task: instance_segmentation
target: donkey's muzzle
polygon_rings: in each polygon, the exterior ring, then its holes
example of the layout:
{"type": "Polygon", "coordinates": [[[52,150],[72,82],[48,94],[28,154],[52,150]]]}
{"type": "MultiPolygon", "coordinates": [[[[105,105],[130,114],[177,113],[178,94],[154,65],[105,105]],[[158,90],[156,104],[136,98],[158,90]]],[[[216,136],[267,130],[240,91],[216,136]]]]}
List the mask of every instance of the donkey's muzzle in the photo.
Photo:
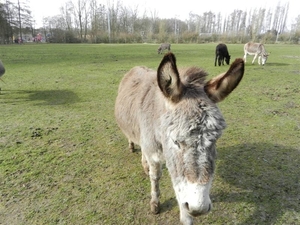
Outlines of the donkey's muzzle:
{"type": "Polygon", "coordinates": [[[200,206],[202,207],[193,207],[189,205],[190,204],[186,202],[185,204],[184,202],[184,207],[191,216],[196,217],[202,215],[204,215],[210,212],[212,208],[212,204],[210,202],[206,207],[200,206]]]}

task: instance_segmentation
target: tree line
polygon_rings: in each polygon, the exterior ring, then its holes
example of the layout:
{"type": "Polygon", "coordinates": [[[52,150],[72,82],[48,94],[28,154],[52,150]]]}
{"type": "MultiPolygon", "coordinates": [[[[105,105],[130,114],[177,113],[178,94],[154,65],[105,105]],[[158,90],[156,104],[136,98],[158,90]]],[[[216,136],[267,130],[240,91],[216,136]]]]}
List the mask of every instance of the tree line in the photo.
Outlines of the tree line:
{"type": "Polygon", "coordinates": [[[200,14],[190,13],[187,19],[184,21],[177,18],[163,19],[159,18],[156,10],[150,11],[144,10],[142,13],[137,6],[131,7],[125,5],[120,1],[108,1],[106,5],[99,3],[98,0],[71,0],[64,3],[60,8],[61,14],[44,18],[42,27],[35,27],[35,22],[31,15],[31,11],[27,5],[19,0],[15,4],[7,0],[3,3],[0,3],[0,43],[13,43],[17,38],[23,40],[24,34],[31,34],[33,38],[39,33],[43,34],[47,42],[60,43],[81,43],[85,42],[94,43],[158,43],[162,42],[179,43],[193,43],[214,42],[223,41],[229,43],[244,43],[248,41],[255,41],[267,43],[283,42],[296,43],[300,43],[300,15],[297,16],[292,24],[288,26],[287,21],[289,10],[289,2],[282,5],[279,1],[275,9],[259,8],[253,8],[247,11],[239,10],[234,10],[229,15],[225,16],[220,13],[211,12],[211,11],[200,14]]]}

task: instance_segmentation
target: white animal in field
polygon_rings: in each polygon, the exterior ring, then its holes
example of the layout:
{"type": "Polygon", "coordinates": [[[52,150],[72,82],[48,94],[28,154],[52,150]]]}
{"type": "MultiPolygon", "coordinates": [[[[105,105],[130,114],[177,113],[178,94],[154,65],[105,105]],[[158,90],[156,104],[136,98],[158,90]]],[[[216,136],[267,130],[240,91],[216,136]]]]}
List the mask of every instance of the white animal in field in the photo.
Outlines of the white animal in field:
{"type": "Polygon", "coordinates": [[[157,71],[144,67],[135,67],[126,74],[120,83],[115,105],[115,115],[117,123],[129,141],[129,150],[134,151],[134,143],[141,146],[142,163],[145,173],[149,176],[151,184],[151,195],[150,208],[153,213],[158,213],[160,204],[159,198],[160,194],[159,183],[162,173],[162,166],[165,161],[169,172],[180,210],[180,221],[186,225],[192,225],[194,217],[208,213],[213,207],[209,196],[215,169],[216,151],[216,141],[221,135],[226,126],[225,121],[216,103],[221,101],[235,89],[243,77],[244,71],[244,59],[236,59],[230,67],[228,71],[217,76],[208,81],[205,81],[207,74],[202,69],[195,67],[181,69],[177,68],[175,56],[171,53],[167,53],[162,60],[157,71]]]}
{"type": "Polygon", "coordinates": [[[252,64],[254,64],[254,62],[257,56],[258,56],[258,64],[261,65],[265,65],[266,62],[268,58],[269,54],[267,53],[265,48],[263,44],[259,43],[258,43],[249,42],[244,45],[244,59],[245,63],[246,61],[247,54],[252,55],[254,55],[254,57],[252,61],[252,64]]]}

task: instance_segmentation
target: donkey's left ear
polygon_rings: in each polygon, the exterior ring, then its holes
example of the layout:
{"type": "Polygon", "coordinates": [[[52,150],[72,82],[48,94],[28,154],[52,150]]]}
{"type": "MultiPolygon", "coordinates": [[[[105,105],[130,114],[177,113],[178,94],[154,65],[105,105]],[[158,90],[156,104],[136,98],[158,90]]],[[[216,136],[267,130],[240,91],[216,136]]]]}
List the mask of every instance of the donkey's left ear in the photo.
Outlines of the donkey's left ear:
{"type": "Polygon", "coordinates": [[[160,89],[164,95],[166,97],[172,101],[173,102],[178,102],[181,96],[182,92],[182,84],[180,80],[179,74],[176,63],[176,59],[173,53],[167,53],[162,60],[158,68],[157,73],[157,81],[160,89]]]}
{"type": "Polygon", "coordinates": [[[206,93],[211,100],[216,103],[221,101],[225,98],[237,87],[243,76],[244,72],[244,63],[243,59],[239,58],[234,61],[231,65],[229,69],[225,74],[223,73],[212,79],[207,82],[204,87],[206,93]]]}

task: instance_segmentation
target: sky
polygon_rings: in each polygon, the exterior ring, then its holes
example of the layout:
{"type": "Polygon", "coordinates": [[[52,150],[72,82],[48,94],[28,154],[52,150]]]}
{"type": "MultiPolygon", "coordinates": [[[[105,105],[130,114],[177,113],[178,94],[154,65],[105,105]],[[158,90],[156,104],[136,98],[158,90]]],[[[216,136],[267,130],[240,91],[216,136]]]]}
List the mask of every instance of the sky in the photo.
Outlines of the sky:
{"type": "MultiPolygon", "coordinates": [[[[215,13],[221,12],[222,17],[228,15],[236,9],[240,9],[244,11],[248,11],[252,8],[258,8],[262,7],[268,9],[275,9],[279,2],[282,6],[289,1],[289,13],[287,21],[288,24],[292,23],[294,20],[300,13],[298,4],[299,0],[228,0],[207,0],[203,1],[199,0],[181,0],[177,1],[163,0],[120,0],[122,5],[136,9],[136,5],[141,13],[145,11],[145,10],[155,12],[159,18],[177,18],[183,20],[187,19],[190,12],[200,15],[205,12],[211,11],[215,13]]],[[[36,27],[42,26],[42,21],[43,17],[54,16],[60,14],[60,7],[69,0],[22,0],[28,2],[28,4],[36,21],[36,27]]],[[[107,5],[108,1],[111,4],[118,1],[118,0],[97,0],[99,4],[107,5]]],[[[75,2],[78,0],[71,0],[75,2]]],[[[12,0],[16,2],[18,0],[12,0]]]]}

